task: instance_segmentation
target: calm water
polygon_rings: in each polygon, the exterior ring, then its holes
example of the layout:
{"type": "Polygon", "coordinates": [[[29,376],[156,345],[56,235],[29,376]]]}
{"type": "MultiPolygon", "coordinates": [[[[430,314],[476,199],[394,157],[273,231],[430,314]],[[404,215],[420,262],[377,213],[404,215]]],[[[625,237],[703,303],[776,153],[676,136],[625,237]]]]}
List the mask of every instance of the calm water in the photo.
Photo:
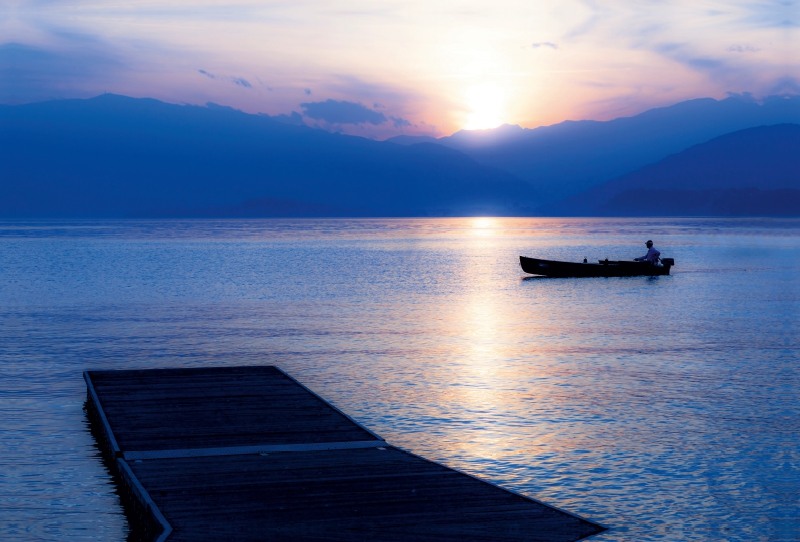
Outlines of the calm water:
{"type": "Polygon", "coordinates": [[[394,444],[606,524],[613,529],[595,540],[800,540],[800,369],[800,221],[730,220],[440,219],[411,220],[0,222],[0,540],[125,540],[127,524],[85,424],[83,370],[275,363],[394,444]],[[643,256],[647,238],[678,263],[671,277],[618,279],[528,279],[518,267],[518,254],[573,260],[643,256]]]}

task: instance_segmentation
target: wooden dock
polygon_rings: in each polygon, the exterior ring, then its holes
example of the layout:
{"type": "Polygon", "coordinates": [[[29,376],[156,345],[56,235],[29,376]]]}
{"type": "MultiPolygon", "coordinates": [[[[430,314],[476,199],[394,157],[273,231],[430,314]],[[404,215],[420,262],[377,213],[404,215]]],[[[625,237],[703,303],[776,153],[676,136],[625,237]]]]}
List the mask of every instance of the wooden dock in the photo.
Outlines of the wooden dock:
{"type": "Polygon", "coordinates": [[[84,374],[88,391],[87,410],[101,448],[121,485],[120,491],[131,524],[144,539],[172,542],[206,540],[344,541],[355,540],[407,541],[437,540],[444,541],[497,540],[518,541],[576,541],[606,530],[602,526],[393,447],[343,414],[275,366],[125,371],[89,371],[84,374]]]}

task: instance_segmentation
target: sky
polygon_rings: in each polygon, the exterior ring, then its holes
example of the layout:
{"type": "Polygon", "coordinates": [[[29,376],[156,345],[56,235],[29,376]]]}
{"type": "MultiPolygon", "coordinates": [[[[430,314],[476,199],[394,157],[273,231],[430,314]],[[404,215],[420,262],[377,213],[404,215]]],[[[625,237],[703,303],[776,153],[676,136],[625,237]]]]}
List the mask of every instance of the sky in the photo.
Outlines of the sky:
{"type": "Polygon", "coordinates": [[[800,93],[800,0],[771,1],[567,0],[444,0],[238,1],[4,0],[0,6],[0,103],[26,103],[50,99],[85,98],[106,92],[192,104],[218,103],[253,113],[281,114],[313,126],[381,139],[397,134],[444,136],[461,129],[486,129],[505,123],[534,127],[574,119],[610,119],[699,97],[725,98],[729,93],[750,92],[756,97],[800,93]]]}

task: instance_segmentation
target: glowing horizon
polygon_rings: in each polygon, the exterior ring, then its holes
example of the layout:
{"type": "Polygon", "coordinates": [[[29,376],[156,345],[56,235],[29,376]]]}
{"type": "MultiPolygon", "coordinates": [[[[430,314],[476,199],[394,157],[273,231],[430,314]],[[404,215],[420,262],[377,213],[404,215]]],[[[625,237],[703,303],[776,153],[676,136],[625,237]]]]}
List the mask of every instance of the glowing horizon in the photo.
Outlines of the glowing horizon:
{"type": "Polygon", "coordinates": [[[301,115],[305,124],[379,139],[402,133],[440,137],[462,129],[487,129],[506,123],[532,127],[579,119],[605,120],[700,97],[724,98],[729,93],[752,92],[757,98],[773,94],[800,93],[800,71],[795,44],[800,24],[797,2],[729,3],[718,1],[660,3],[611,1],[601,7],[587,1],[542,1],[534,4],[504,0],[489,5],[476,1],[386,1],[377,6],[364,0],[277,2],[244,1],[232,7],[210,0],[190,3],[143,1],[124,4],[98,0],[90,4],[76,0],[53,1],[44,9],[36,0],[20,0],[0,8],[0,67],[7,73],[0,85],[0,103],[21,103],[56,98],[89,97],[105,91],[178,103],[204,104],[209,101],[255,113],[301,115]]]}

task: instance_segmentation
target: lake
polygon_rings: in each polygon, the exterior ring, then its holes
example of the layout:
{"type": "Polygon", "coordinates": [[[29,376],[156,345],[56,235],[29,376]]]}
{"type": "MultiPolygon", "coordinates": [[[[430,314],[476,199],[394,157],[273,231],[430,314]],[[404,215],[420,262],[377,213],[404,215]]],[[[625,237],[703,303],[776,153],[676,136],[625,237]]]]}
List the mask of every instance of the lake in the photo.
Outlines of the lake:
{"type": "Polygon", "coordinates": [[[0,540],[126,540],[127,525],[109,476],[100,460],[84,414],[83,370],[275,364],[393,444],[607,525],[612,529],[592,540],[604,542],[630,540],[800,540],[800,220],[455,218],[449,219],[145,221],[1,221],[0,232],[0,540]],[[544,279],[527,277],[518,266],[518,255],[567,260],[627,259],[645,255],[647,238],[676,263],[671,276],[603,279],[544,279]]]}

